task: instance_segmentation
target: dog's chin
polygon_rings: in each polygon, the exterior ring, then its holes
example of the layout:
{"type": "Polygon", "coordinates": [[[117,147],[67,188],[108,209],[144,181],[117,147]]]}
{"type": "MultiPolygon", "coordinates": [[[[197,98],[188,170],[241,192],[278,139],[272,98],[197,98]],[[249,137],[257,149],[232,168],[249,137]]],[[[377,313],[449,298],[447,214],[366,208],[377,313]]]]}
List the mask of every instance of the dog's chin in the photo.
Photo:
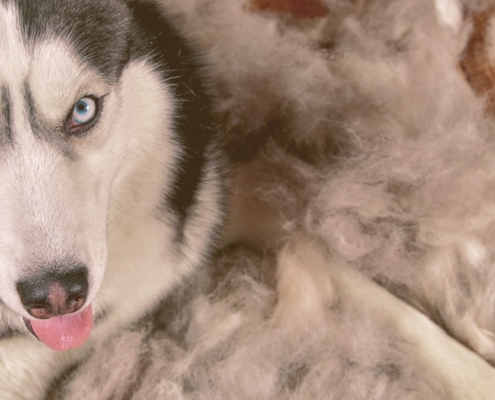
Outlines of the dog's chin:
{"type": "Polygon", "coordinates": [[[39,340],[52,350],[59,351],[65,351],[83,345],[89,337],[93,326],[93,315],[91,305],[88,305],[84,310],[76,314],[69,314],[58,316],[43,320],[38,319],[34,320],[23,318],[25,324],[28,330],[39,340]]]}

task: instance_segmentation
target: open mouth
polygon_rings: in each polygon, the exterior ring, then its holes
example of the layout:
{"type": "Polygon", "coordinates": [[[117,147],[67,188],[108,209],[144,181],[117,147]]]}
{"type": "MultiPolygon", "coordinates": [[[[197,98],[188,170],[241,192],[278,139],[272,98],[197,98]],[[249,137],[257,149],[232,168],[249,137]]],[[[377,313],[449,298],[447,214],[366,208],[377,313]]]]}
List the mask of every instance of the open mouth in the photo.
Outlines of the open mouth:
{"type": "Polygon", "coordinates": [[[69,314],[56,316],[48,319],[33,319],[31,320],[24,318],[24,322],[29,331],[49,348],[56,351],[63,351],[81,346],[88,338],[91,332],[93,325],[93,314],[91,304],[81,312],[76,314],[69,314]]]}

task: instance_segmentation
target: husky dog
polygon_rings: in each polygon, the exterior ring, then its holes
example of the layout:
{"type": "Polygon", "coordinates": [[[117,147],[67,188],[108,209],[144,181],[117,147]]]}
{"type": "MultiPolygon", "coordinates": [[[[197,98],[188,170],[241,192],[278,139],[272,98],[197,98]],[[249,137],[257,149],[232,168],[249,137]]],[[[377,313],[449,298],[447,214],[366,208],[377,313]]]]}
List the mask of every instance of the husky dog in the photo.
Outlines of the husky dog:
{"type": "Polygon", "coordinates": [[[162,6],[146,0],[0,0],[0,392],[2,398],[38,398],[61,367],[83,355],[95,341],[101,340],[141,317],[161,300],[169,290],[203,261],[213,245],[223,218],[223,164],[212,122],[210,99],[201,77],[201,69],[192,47],[166,17],[162,6]]]}

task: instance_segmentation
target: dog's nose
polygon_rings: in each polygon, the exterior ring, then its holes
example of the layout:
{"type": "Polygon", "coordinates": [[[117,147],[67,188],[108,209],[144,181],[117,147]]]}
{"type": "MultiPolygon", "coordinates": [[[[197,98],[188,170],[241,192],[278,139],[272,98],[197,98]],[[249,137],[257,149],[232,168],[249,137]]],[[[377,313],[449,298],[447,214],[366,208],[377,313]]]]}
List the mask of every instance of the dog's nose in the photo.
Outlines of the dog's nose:
{"type": "Polygon", "coordinates": [[[75,312],[82,307],[86,299],[88,291],[88,272],[86,266],[78,266],[65,270],[60,267],[41,274],[37,274],[17,282],[17,290],[22,303],[28,312],[34,317],[40,319],[47,319],[54,316],[67,314],[75,312]]]}

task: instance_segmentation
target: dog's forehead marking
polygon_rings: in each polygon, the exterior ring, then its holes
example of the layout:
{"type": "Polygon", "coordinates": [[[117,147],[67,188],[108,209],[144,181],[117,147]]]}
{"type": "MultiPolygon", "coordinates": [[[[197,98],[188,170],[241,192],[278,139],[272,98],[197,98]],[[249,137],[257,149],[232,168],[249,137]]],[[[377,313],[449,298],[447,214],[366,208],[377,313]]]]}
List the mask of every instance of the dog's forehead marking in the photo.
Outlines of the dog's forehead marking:
{"type": "Polygon", "coordinates": [[[10,96],[8,91],[6,87],[1,87],[0,90],[0,132],[3,131],[5,132],[5,135],[0,135],[0,141],[4,136],[7,141],[11,141],[12,139],[10,107],[10,96]]]}
{"type": "Polygon", "coordinates": [[[0,3],[0,112],[0,143],[12,140],[12,134],[13,104],[20,101],[19,89],[22,85],[23,78],[28,70],[29,58],[25,43],[22,38],[22,34],[18,19],[17,9],[10,4],[0,3]]]}
{"type": "Polygon", "coordinates": [[[34,41],[27,38],[23,34],[17,10],[11,3],[0,3],[0,142],[10,139],[14,130],[17,142],[22,136],[31,132],[40,137],[50,135],[50,128],[61,126],[76,101],[81,97],[89,94],[99,97],[107,93],[111,88],[96,71],[83,63],[76,55],[73,49],[59,38],[48,34],[44,38],[34,41]]]}
{"type": "Polygon", "coordinates": [[[9,122],[11,105],[13,100],[14,92],[14,88],[19,88],[28,68],[29,59],[27,50],[23,41],[20,27],[18,21],[18,16],[17,9],[11,5],[0,3],[0,91],[3,121],[2,128],[9,122]]]}
{"type": "Polygon", "coordinates": [[[19,83],[25,75],[29,64],[29,58],[25,43],[22,38],[22,34],[19,22],[17,9],[8,3],[4,4],[0,3],[0,87],[4,84],[7,76],[10,84],[19,83]]]}

